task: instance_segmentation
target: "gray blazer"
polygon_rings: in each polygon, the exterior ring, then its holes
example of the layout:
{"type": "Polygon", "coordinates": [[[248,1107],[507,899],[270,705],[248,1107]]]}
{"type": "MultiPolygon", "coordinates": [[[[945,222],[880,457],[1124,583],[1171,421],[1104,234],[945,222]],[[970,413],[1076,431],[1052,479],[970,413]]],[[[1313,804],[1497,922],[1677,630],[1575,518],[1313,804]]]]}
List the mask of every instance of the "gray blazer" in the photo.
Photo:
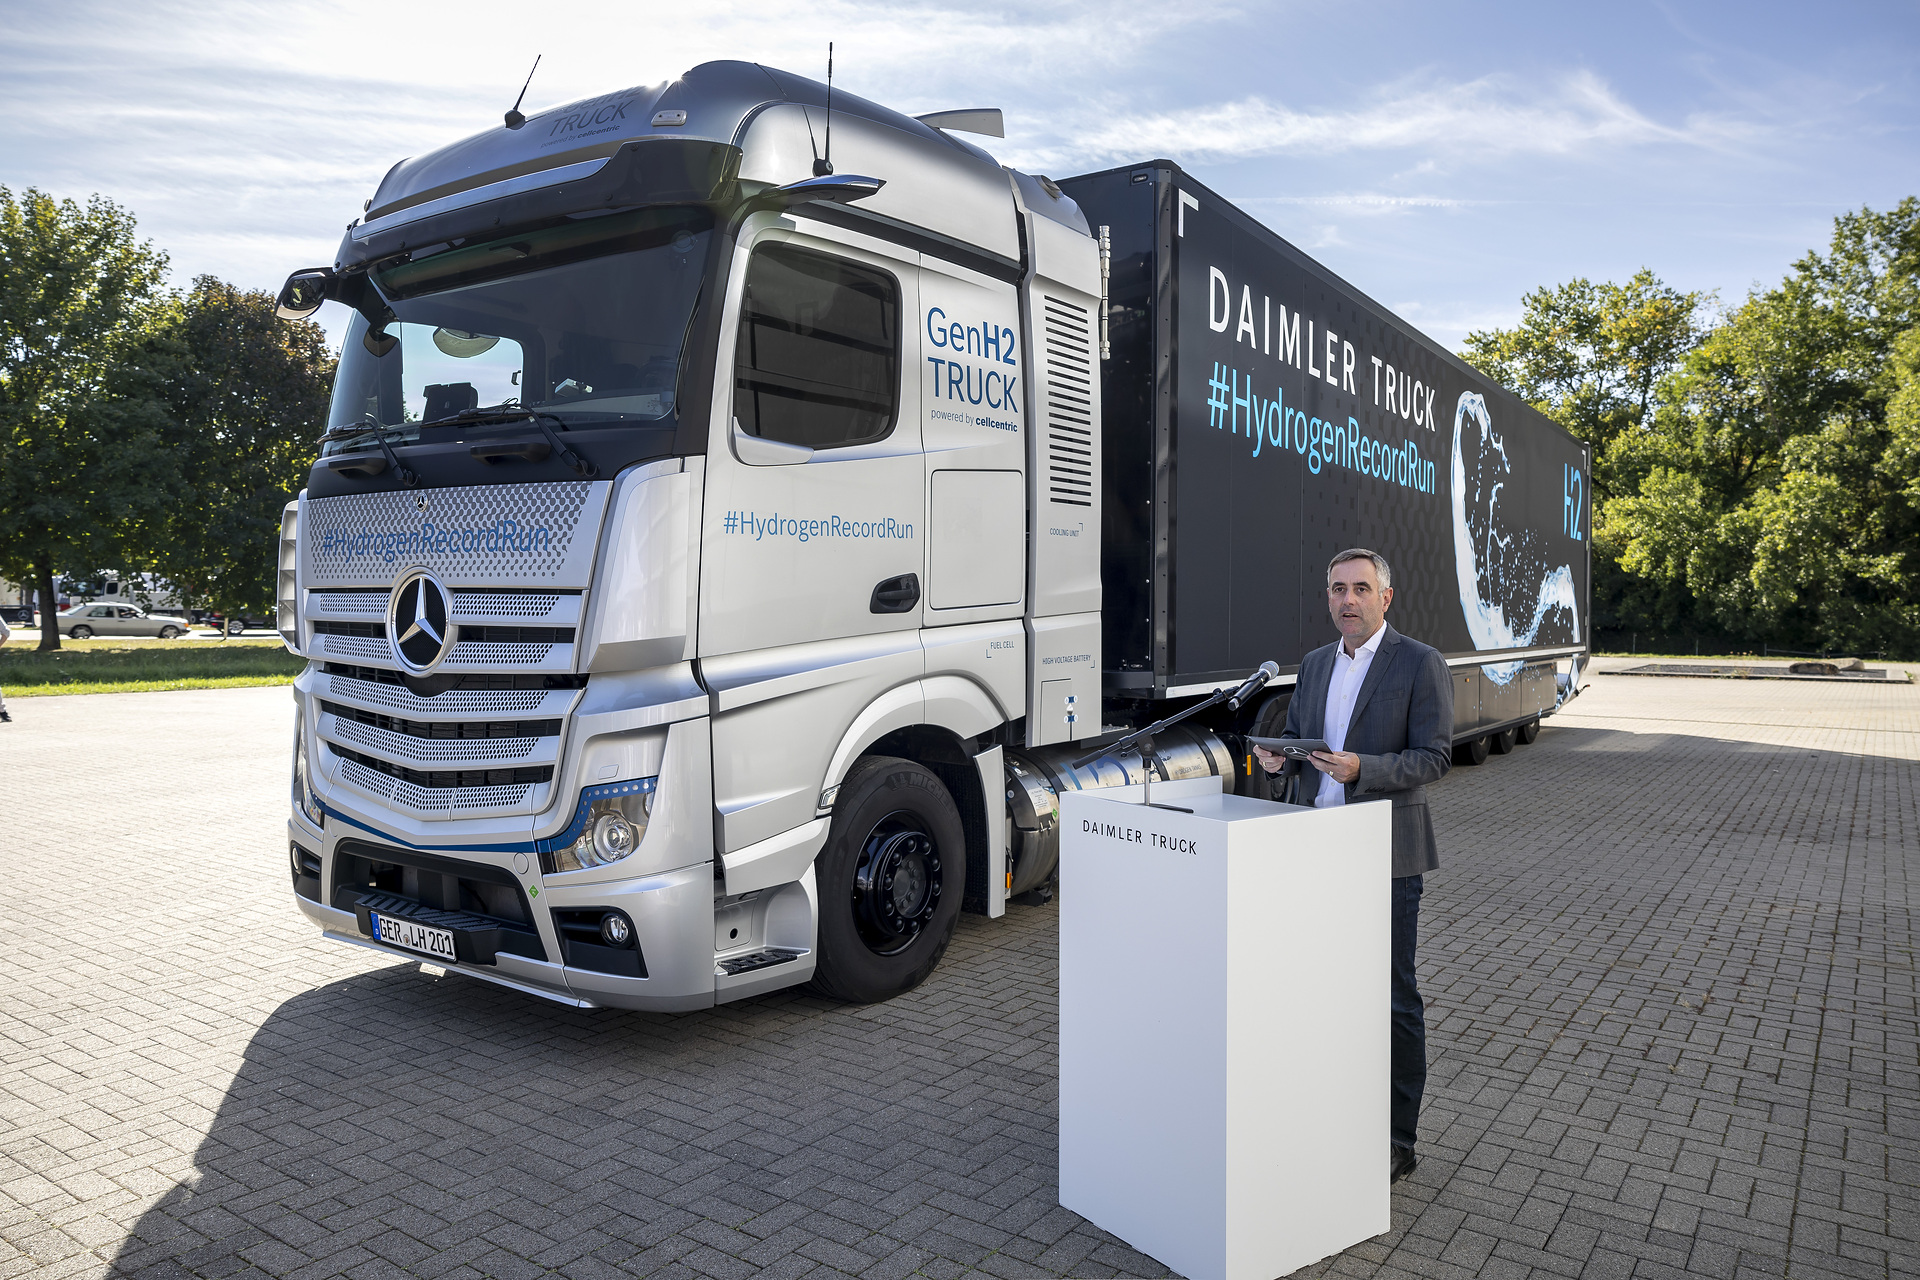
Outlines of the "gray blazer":
{"type": "MultiPolygon", "coordinates": [[[[1424,787],[1445,775],[1450,768],[1453,719],[1453,681],[1438,650],[1402,635],[1388,624],[1354,705],[1344,749],[1360,757],[1359,776],[1347,786],[1347,801],[1387,798],[1393,804],[1392,875],[1397,878],[1422,874],[1438,867],[1437,850],[1424,787]]],[[[1323,739],[1327,698],[1338,641],[1311,652],[1303,659],[1281,737],[1323,739]]],[[[1310,765],[1288,760],[1278,778],[1300,774],[1300,802],[1311,805],[1322,775],[1310,765]]]]}

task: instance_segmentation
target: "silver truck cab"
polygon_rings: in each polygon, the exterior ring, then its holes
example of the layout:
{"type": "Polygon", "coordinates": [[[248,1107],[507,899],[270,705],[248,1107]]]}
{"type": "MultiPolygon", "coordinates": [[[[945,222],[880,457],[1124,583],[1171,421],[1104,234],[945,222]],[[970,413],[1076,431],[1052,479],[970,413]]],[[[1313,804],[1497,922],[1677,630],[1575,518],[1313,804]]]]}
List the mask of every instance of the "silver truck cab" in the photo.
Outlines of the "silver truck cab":
{"type": "Polygon", "coordinates": [[[1051,183],[1006,169],[958,134],[837,92],[815,83],[753,64],[718,61],[671,80],[556,108],[393,166],[329,266],[294,274],[282,296],[283,315],[310,315],[327,298],[353,306],[322,458],[282,526],[279,628],[309,665],[299,679],[289,865],[299,908],[330,936],[576,1004],[687,1010],[809,980],[846,999],[878,1000],[918,983],[939,959],[963,900],[992,915],[1051,873],[1051,845],[1008,817],[1008,753],[1098,733],[1100,653],[1099,250],[1083,216],[1051,183]]]}

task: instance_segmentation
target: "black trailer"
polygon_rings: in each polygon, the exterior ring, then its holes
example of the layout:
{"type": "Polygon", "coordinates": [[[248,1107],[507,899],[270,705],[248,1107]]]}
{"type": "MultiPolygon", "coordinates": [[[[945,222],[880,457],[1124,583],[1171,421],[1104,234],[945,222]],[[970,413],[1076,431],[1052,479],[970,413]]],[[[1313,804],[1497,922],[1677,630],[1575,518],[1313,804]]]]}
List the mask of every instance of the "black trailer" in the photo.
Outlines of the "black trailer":
{"type": "Polygon", "coordinates": [[[1156,701],[1207,692],[1274,658],[1289,684],[1304,653],[1334,638],[1323,595],[1325,565],[1338,550],[1357,545],[1380,551],[1393,567],[1393,625],[1443,651],[1455,673],[1456,742],[1475,744],[1551,712],[1589,653],[1588,447],[1168,161],[1157,160],[1064,180],[1059,184],[1111,238],[1110,358],[1103,366],[1104,530],[1104,680],[1107,696],[1156,701]]]}

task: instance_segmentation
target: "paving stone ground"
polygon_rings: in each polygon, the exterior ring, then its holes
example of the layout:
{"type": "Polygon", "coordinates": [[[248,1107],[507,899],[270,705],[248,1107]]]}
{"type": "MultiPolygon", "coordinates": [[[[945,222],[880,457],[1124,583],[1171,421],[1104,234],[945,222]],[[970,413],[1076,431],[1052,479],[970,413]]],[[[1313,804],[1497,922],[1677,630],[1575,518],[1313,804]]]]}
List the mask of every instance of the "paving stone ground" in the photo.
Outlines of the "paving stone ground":
{"type": "MultiPolygon", "coordinates": [[[[320,939],[292,906],[282,863],[291,714],[284,689],[16,699],[0,753],[0,1276],[756,1276],[1166,1275],[1163,1269],[1055,1203],[1055,911],[1018,907],[999,923],[966,916],[948,959],[925,987],[884,1007],[848,1008],[786,993],[687,1016],[572,1011],[320,939]]],[[[1393,1230],[1308,1273],[1400,1277],[1920,1277],[1920,1035],[1917,1031],[1914,890],[1920,871],[1920,689],[1599,676],[1534,745],[1450,775],[1433,793],[1446,867],[1428,879],[1421,960],[1434,1056],[1419,1171],[1395,1190],[1393,1230]]]]}

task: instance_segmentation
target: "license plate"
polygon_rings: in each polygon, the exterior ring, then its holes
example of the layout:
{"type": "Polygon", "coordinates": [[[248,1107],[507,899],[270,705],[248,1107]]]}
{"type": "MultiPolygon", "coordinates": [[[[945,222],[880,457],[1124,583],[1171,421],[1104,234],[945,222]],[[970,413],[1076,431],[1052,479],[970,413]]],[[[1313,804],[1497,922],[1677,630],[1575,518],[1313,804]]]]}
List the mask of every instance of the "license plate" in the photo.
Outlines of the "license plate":
{"type": "Polygon", "coordinates": [[[424,925],[411,920],[371,913],[374,938],[386,943],[450,962],[457,961],[454,935],[451,931],[424,925]]]}

